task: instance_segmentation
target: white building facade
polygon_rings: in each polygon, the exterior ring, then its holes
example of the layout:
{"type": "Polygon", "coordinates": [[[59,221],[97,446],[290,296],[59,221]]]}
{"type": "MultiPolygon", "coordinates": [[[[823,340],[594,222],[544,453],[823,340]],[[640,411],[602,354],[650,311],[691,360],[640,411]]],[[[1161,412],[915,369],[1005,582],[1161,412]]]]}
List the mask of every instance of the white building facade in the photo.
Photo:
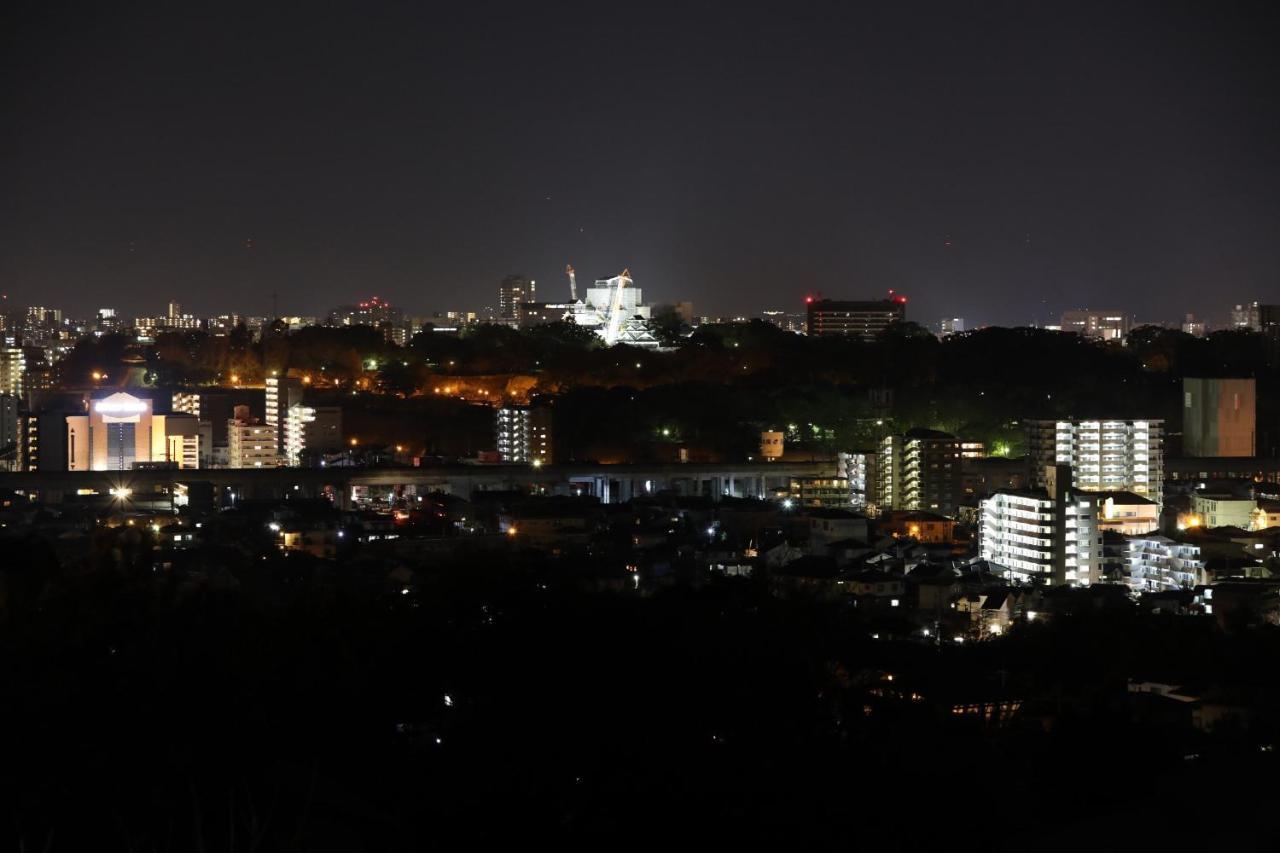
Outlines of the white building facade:
{"type": "Polygon", "coordinates": [[[998,492],[982,502],[979,550],[981,558],[1006,570],[1011,580],[1025,583],[1087,585],[1098,582],[1102,573],[1102,542],[1097,520],[1097,500],[1068,487],[1070,472],[1058,465],[1058,473],[1049,475],[1050,486],[1047,490],[998,492]]]}
{"type": "Polygon", "coordinates": [[[551,411],[544,407],[502,407],[495,412],[495,435],[496,447],[504,462],[538,464],[546,464],[552,462],[551,427],[551,411]]]}
{"type": "Polygon", "coordinates": [[[1159,508],[1163,503],[1163,420],[1095,420],[1073,419],[1069,420],[1033,420],[1026,423],[1028,455],[1035,484],[1042,488],[1045,484],[1044,473],[1046,466],[1068,465],[1072,467],[1075,488],[1090,491],[1127,491],[1155,502],[1159,508]]]}
{"type": "Polygon", "coordinates": [[[1160,535],[1129,537],[1125,549],[1125,558],[1128,568],[1128,583],[1134,592],[1171,590],[1191,588],[1206,582],[1205,563],[1198,545],[1176,541],[1160,535]]]}
{"type": "Polygon", "coordinates": [[[272,425],[233,419],[228,422],[228,468],[265,468],[276,467],[279,463],[277,429],[272,425]]]}

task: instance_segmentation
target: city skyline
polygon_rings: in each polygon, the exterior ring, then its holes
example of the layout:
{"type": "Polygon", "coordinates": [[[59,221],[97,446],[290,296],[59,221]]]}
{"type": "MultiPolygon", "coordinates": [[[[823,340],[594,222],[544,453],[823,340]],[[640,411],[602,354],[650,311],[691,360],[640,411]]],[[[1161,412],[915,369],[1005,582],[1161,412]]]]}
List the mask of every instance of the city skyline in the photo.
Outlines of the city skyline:
{"type": "Polygon", "coordinates": [[[865,300],[892,289],[910,295],[915,317],[965,316],[972,324],[1041,325],[1072,307],[1119,309],[1145,318],[1153,304],[1222,322],[1228,303],[1263,300],[1277,287],[1280,177],[1272,156],[1278,114],[1267,81],[1274,26],[1259,7],[1203,10],[1075,5],[1069,9],[996,7],[976,10],[851,8],[786,18],[764,10],[684,10],[674,28],[660,7],[632,20],[599,9],[492,15],[482,9],[432,16],[415,8],[331,9],[297,20],[288,12],[257,9],[247,18],[232,8],[76,14],[46,7],[19,12],[11,31],[5,110],[23,131],[0,151],[8,192],[0,211],[0,289],[16,304],[70,304],[96,292],[127,314],[176,293],[198,314],[228,309],[268,315],[273,292],[292,313],[318,313],[352,293],[378,294],[412,310],[486,305],[503,275],[522,274],[558,289],[566,262],[593,278],[629,269],[655,302],[692,301],[712,316],[797,306],[806,294],[865,300]]]}

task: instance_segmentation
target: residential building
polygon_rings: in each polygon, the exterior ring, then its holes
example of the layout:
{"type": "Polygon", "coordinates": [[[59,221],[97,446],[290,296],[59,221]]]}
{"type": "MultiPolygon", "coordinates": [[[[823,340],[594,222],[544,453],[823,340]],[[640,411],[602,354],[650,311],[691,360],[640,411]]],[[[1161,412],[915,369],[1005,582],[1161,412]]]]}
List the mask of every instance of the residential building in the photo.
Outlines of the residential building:
{"type": "Polygon", "coordinates": [[[880,510],[924,510],[954,516],[961,492],[960,463],[961,443],[954,435],[930,429],[913,429],[904,434],[887,436],[882,440],[877,468],[877,505],[880,510]]]}
{"type": "Polygon", "coordinates": [[[967,457],[961,456],[961,495],[985,495],[999,490],[1014,491],[1026,489],[1029,485],[1026,459],[993,456],[985,457],[967,457]]]}
{"type": "Polygon", "coordinates": [[[1109,531],[1128,536],[1152,534],[1159,528],[1160,518],[1160,508],[1153,500],[1128,492],[1090,492],[1081,494],[1095,501],[1097,508],[1098,529],[1105,533],[1109,531]]]}
{"type": "Polygon", "coordinates": [[[290,407],[303,402],[303,384],[300,379],[281,375],[274,372],[265,379],[265,409],[264,422],[275,430],[279,454],[283,455],[284,449],[285,431],[284,427],[290,407]]]}
{"type": "Polygon", "coordinates": [[[7,394],[23,400],[25,388],[24,377],[26,365],[24,353],[20,347],[2,347],[0,351],[0,394],[7,394]]]}
{"type": "Polygon", "coordinates": [[[285,463],[293,467],[307,464],[313,455],[336,452],[343,449],[342,410],[336,406],[326,406],[314,407],[299,403],[289,407],[285,423],[285,463]]]}
{"type": "Polygon", "coordinates": [[[1043,472],[1051,465],[1068,465],[1072,468],[1075,488],[1090,491],[1128,491],[1163,504],[1163,420],[1095,420],[1073,419],[1069,420],[1030,420],[1025,423],[1030,474],[1036,487],[1045,487],[1043,472]]]}
{"type": "Polygon", "coordinates": [[[510,275],[503,279],[499,286],[498,303],[498,321],[505,324],[515,326],[520,324],[522,303],[536,303],[536,282],[517,275],[510,275]]]}
{"type": "Polygon", "coordinates": [[[1280,501],[1270,500],[1260,500],[1252,514],[1249,530],[1256,531],[1266,530],[1280,527],[1280,501]]]}
{"type": "Polygon", "coordinates": [[[876,493],[876,477],[878,454],[872,450],[864,452],[840,453],[837,456],[837,477],[847,480],[849,487],[849,507],[856,511],[873,515],[878,514],[879,508],[876,493]]]}
{"type": "Polygon", "coordinates": [[[278,437],[277,428],[273,425],[263,423],[250,416],[247,407],[237,406],[234,417],[228,422],[228,467],[233,469],[275,467],[279,464],[278,437]]]}
{"type": "Polygon", "coordinates": [[[1128,582],[1133,592],[1143,592],[1190,588],[1206,583],[1205,569],[1206,565],[1199,544],[1177,541],[1161,535],[1131,536],[1126,542],[1125,555],[1128,582]]]}
{"type": "Polygon", "coordinates": [[[861,514],[843,508],[816,508],[806,512],[810,544],[822,546],[834,542],[852,539],[866,542],[869,532],[869,520],[861,514]]]}
{"type": "Polygon", "coordinates": [[[495,411],[495,435],[496,447],[504,462],[523,464],[528,463],[538,465],[550,463],[553,457],[552,434],[552,410],[545,406],[506,406],[495,411]]]}
{"type": "Polygon", "coordinates": [[[1256,384],[1253,378],[1222,379],[1216,378],[1189,378],[1183,378],[1183,455],[1198,457],[1253,457],[1256,452],[1256,384]]]}
{"type": "Polygon", "coordinates": [[[1206,336],[1207,332],[1207,324],[1203,321],[1197,321],[1191,313],[1185,315],[1184,321],[1181,326],[1181,331],[1195,337],[1202,338],[1206,336]]]}
{"type": "Polygon", "coordinates": [[[19,470],[21,457],[21,420],[19,412],[19,398],[12,395],[0,393],[0,470],[19,470]]]}
{"type": "Polygon", "coordinates": [[[1049,466],[1042,478],[1047,484],[1045,489],[999,492],[982,501],[979,537],[979,555],[991,565],[1005,569],[1012,580],[1031,583],[1086,585],[1099,582],[1102,569],[1102,537],[1097,525],[1095,500],[1071,486],[1072,475],[1068,465],[1049,466]]]}
{"type": "Polygon", "coordinates": [[[854,336],[866,341],[874,341],[879,334],[893,324],[905,320],[906,297],[898,296],[890,299],[869,301],[808,300],[807,305],[807,334],[818,336],[854,336]]]}
{"type": "Polygon", "coordinates": [[[1231,326],[1235,329],[1244,330],[1261,331],[1260,306],[1258,300],[1248,303],[1235,305],[1231,313],[1231,326]]]}
{"type": "Polygon", "coordinates": [[[1064,312],[1061,318],[1061,330],[1080,334],[1087,338],[1104,341],[1122,341],[1131,329],[1131,321],[1128,315],[1116,310],[1107,310],[1099,311],[1084,309],[1064,312]]]}
{"type": "Polygon", "coordinates": [[[947,544],[953,542],[956,524],[956,520],[943,515],[921,510],[897,510],[886,513],[877,523],[878,530],[882,533],[895,537],[908,537],[923,543],[934,544],[947,544]]]}
{"type": "Polygon", "coordinates": [[[803,507],[847,510],[850,506],[850,489],[848,481],[839,477],[792,477],[789,482],[789,495],[796,505],[803,507]]]}
{"type": "Polygon", "coordinates": [[[1246,530],[1250,528],[1257,505],[1256,500],[1225,494],[1195,493],[1192,498],[1193,526],[1202,526],[1207,528],[1224,527],[1236,527],[1246,530]]]}

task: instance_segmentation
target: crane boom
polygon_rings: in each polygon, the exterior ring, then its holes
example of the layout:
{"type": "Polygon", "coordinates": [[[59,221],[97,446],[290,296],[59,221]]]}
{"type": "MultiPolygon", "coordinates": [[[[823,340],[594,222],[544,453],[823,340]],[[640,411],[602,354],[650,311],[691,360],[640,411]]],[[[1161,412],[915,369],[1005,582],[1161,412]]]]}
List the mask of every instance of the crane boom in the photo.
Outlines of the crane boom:
{"type": "Polygon", "coordinates": [[[574,266],[568,264],[565,269],[569,279],[570,286],[571,302],[577,302],[576,279],[574,266]]]}
{"type": "Polygon", "coordinates": [[[622,290],[630,281],[629,268],[624,270],[620,276],[610,280],[611,285],[616,283],[606,328],[605,341],[607,345],[612,346],[617,340],[622,320],[622,290]]]}

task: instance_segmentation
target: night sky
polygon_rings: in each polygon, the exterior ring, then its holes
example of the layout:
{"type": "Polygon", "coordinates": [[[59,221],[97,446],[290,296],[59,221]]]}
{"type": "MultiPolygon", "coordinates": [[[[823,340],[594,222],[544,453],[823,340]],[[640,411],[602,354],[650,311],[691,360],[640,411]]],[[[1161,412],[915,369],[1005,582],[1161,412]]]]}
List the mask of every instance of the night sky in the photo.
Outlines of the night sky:
{"type": "Polygon", "coordinates": [[[649,302],[692,299],[700,314],[752,313],[772,307],[800,311],[805,294],[868,299],[893,288],[910,296],[909,317],[932,326],[944,314],[992,323],[1053,322],[1064,307],[1117,307],[1149,320],[1179,319],[1186,310],[1223,322],[1233,301],[1280,301],[1280,100],[1275,56],[1280,32],[1266,4],[1074,2],[666,4],[401,4],[38,3],[6,11],[0,43],[0,284],[11,304],[47,303],[84,316],[100,306],[157,314],[171,295],[195,313],[268,314],[275,290],[283,313],[321,314],[337,303],[377,293],[414,313],[491,305],[499,278],[513,272],[535,277],[541,299],[567,297],[566,262],[586,280],[630,269],[649,302]]]}

